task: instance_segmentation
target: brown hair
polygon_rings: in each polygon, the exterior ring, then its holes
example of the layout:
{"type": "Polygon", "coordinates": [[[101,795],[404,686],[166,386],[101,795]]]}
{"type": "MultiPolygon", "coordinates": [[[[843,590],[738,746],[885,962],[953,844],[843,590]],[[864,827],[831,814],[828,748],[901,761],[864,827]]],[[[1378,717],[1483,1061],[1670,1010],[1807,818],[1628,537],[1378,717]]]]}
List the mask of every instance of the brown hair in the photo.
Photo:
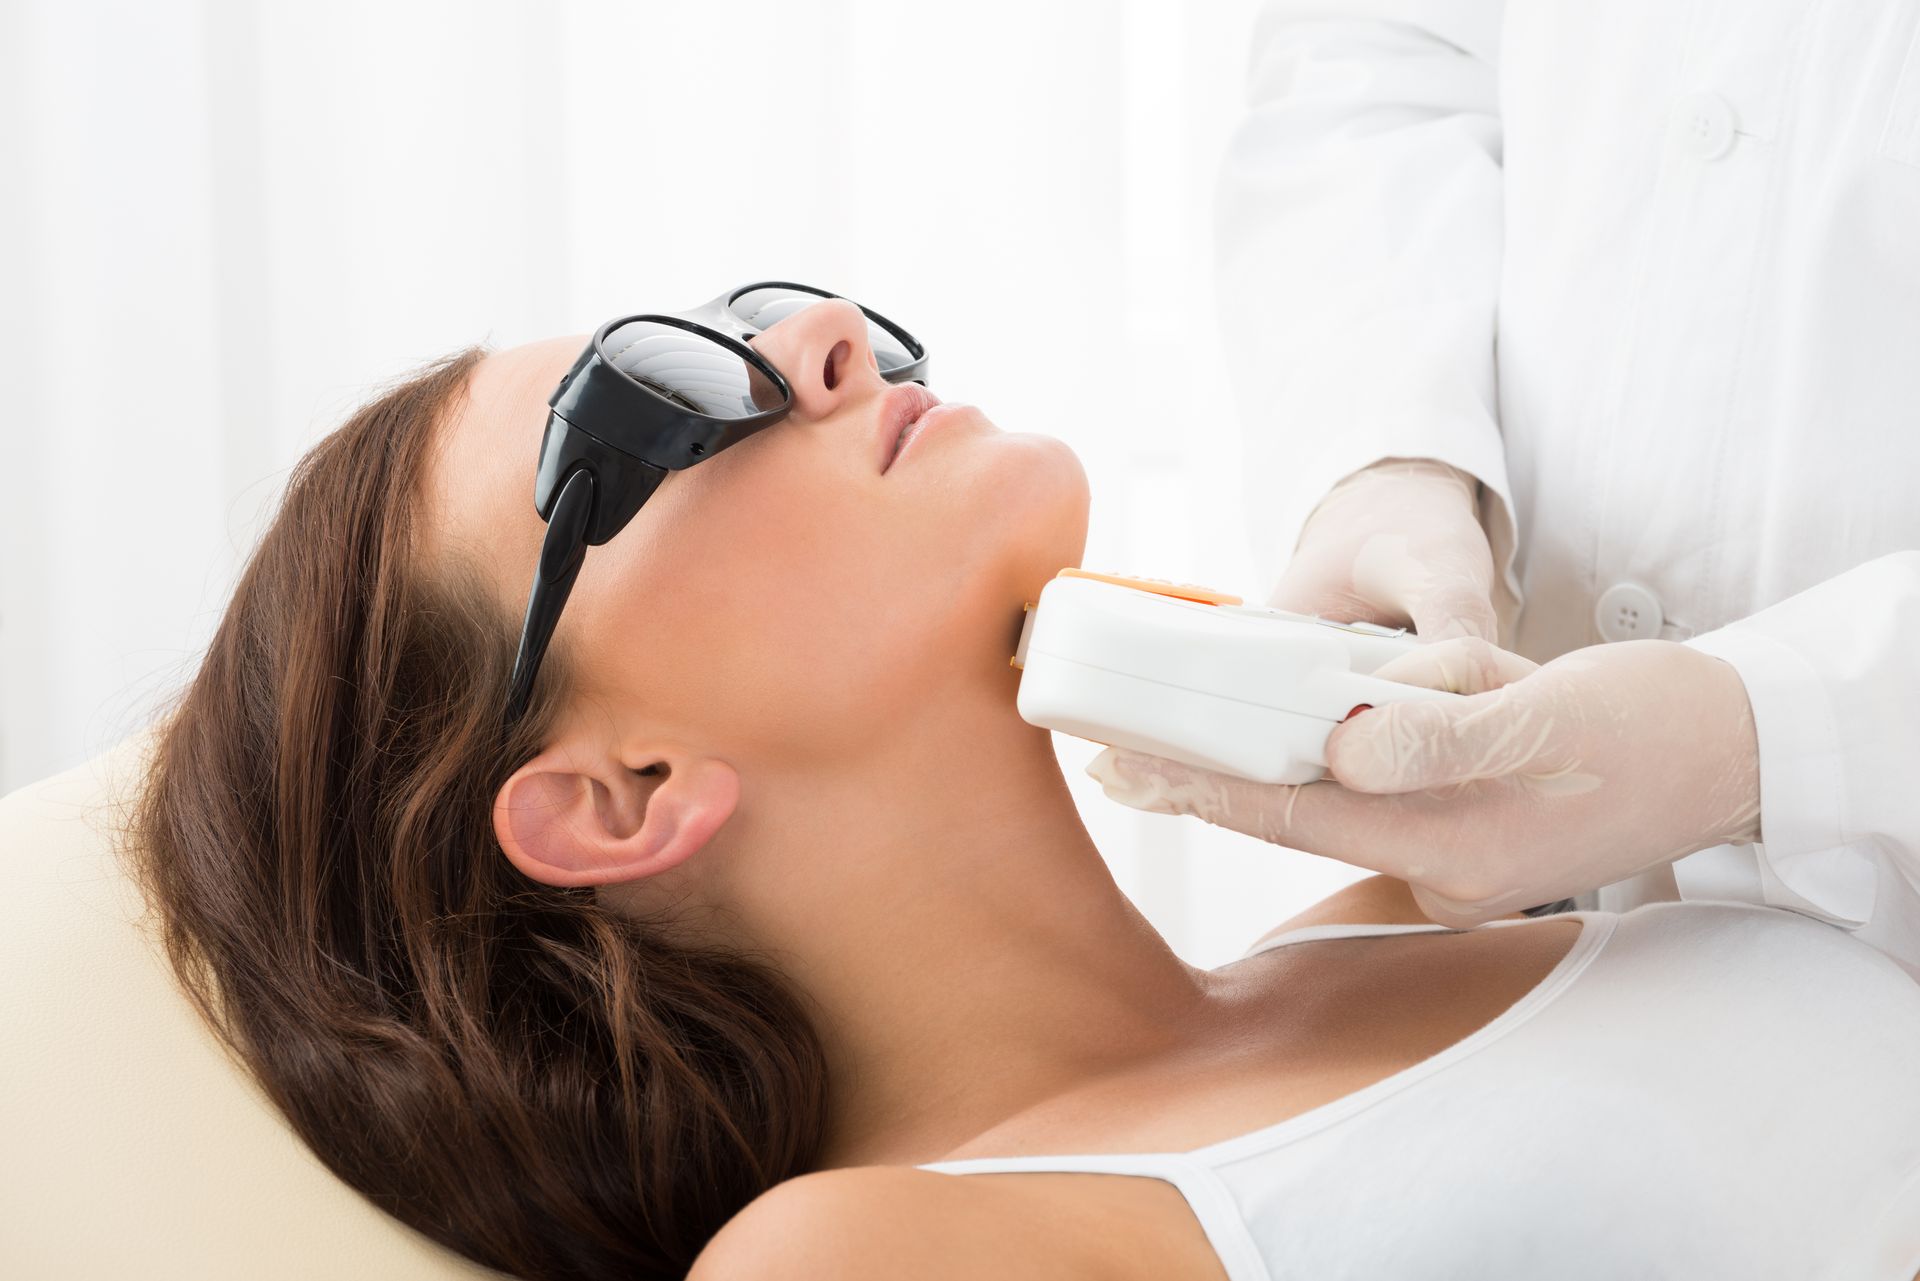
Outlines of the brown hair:
{"type": "Polygon", "coordinates": [[[825,1126],[826,1080],[821,1046],[794,993],[758,958],[669,942],[661,921],[638,921],[601,907],[591,890],[547,887],[517,873],[496,843],[490,813],[498,786],[540,747],[572,668],[564,636],[557,637],[526,718],[507,730],[501,708],[518,632],[465,560],[417,564],[415,496],[436,428],[461,404],[478,349],[438,362],[369,403],[301,460],[195,675],[170,707],[133,812],[130,852],[163,925],[167,952],[194,1002],[303,1138],[337,1175],[401,1221],[478,1262],[528,1278],[680,1277],[719,1226],[761,1190],[811,1167],[825,1126]]]}

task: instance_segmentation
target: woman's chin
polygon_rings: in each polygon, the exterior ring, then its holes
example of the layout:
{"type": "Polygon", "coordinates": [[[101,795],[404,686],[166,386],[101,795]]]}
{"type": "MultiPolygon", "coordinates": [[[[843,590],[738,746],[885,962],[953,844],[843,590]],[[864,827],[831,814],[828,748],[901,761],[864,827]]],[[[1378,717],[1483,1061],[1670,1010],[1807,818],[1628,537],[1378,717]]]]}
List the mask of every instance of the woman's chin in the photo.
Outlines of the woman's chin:
{"type": "Polygon", "coordinates": [[[1066,443],[1054,437],[1028,433],[1009,433],[998,442],[1007,446],[1007,461],[994,488],[994,509],[1006,535],[1001,545],[1009,550],[1014,589],[1025,602],[1035,599],[1040,588],[1063,567],[1079,566],[1085,551],[1090,501],[1088,478],[1079,458],[1066,443]]]}
{"type": "Polygon", "coordinates": [[[1061,568],[1079,565],[1086,545],[1090,492],[1086,472],[1070,447],[1052,436],[994,431],[952,441],[946,472],[926,491],[912,517],[930,537],[903,551],[897,579],[888,577],[888,606],[874,605],[875,614],[901,620],[915,635],[889,647],[889,652],[936,655],[949,673],[955,663],[980,662],[979,670],[997,688],[1003,683],[1023,609],[1061,568]]]}
{"type": "Polygon", "coordinates": [[[1076,563],[1085,543],[1090,497],[1088,478],[1080,459],[1067,443],[1055,437],[1034,433],[1007,433],[995,440],[1006,452],[997,472],[998,501],[1053,532],[1052,538],[1035,539],[1052,547],[1065,548],[1071,558],[1064,563],[1076,563]]]}

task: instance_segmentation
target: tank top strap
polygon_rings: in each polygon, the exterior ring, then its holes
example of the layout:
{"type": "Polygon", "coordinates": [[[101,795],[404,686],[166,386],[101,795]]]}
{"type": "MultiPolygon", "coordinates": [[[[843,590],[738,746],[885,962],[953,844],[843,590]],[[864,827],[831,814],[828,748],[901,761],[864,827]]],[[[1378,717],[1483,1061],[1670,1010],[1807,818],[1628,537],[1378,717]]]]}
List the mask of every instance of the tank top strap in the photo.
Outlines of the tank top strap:
{"type": "Polygon", "coordinates": [[[1617,914],[1601,911],[1568,910],[1537,917],[1498,918],[1474,927],[1452,927],[1437,923],[1331,923],[1301,927],[1275,935],[1251,946],[1236,959],[1245,959],[1269,950],[1296,943],[1325,939],[1385,936],[1420,933],[1466,932],[1470,928],[1523,926],[1537,921],[1576,919],[1617,914]]]}
{"type": "Polygon", "coordinates": [[[955,1175],[1030,1172],[1093,1173],[1155,1178],[1172,1184],[1182,1195],[1231,1281],[1273,1281],[1270,1272],[1247,1229],[1240,1209],[1230,1191],[1211,1168],[1180,1153],[1019,1156],[950,1160],[923,1164],[916,1168],[955,1175]]]}

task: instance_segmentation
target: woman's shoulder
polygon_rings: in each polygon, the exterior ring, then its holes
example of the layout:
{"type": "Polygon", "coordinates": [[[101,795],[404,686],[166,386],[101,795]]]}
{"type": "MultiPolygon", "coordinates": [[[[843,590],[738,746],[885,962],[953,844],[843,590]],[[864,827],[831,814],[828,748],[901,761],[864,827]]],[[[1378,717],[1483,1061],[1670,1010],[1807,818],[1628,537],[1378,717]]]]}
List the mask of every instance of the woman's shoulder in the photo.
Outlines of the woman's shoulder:
{"type": "Polygon", "coordinates": [[[919,1243],[910,1237],[902,1239],[902,1226],[919,1218],[930,1191],[909,1175],[921,1172],[901,1167],[862,1167],[809,1173],[774,1185],[734,1215],[704,1248],[688,1274],[688,1281],[744,1281],[748,1278],[846,1278],[852,1281],[881,1274],[888,1252],[899,1249],[915,1250],[919,1243]]]}
{"type": "Polygon", "coordinates": [[[1350,884],[1269,930],[1248,947],[1253,947],[1281,934],[1314,926],[1336,924],[1394,924],[1427,925],[1434,924],[1420,909],[1406,881],[1385,875],[1372,875],[1350,884]]]}
{"type": "Polygon", "coordinates": [[[936,1281],[969,1281],[991,1275],[1019,1278],[1061,1275],[1059,1259],[1027,1257],[1023,1269],[1018,1251],[1008,1251],[1009,1236],[1020,1236],[1018,1223],[977,1221],[984,1209],[970,1181],[906,1166],[869,1166],[820,1171],[784,1181],[759,1196],[730,1220],[701,1253],[689,1275],[689,1281],[846,1281],[913,1276],[936,1281]]]}
{"type": "Polygon", "coordinates": [[[1099,1230],[1098,1203],[1065,1188],[1009,1188],[1008,1182],[1053,1183],[1059,1176],[1034,1175],[1017,1179],[962,1177],[905,1166],[865,1166],[822,1171],[787,1180],[759,1196],[726,1224],[697,1259],[688,1281],[851,1281],[908,1276],[934,1281],[1019,1281],[1117,1275],[1112,1236],[1099,1230]],[[1092,1212],[1076,1213],[1066,1198],[1092,1212]]]}

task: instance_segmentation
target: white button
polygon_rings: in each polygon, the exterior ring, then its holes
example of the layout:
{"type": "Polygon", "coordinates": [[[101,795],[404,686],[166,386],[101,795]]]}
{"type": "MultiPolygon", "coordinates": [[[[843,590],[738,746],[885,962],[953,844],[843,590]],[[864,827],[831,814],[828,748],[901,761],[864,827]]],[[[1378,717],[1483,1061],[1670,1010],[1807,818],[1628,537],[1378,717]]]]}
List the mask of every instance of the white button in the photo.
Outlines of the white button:
{"type": "Polygon", "coordinates": [[[1647,589],[1635,583],[1621,583],[1608,588],[1599,598],[1595,606],[1594,619],[1600,635],[1607,641],[1657,638],[1664,620],[1661,606],[1657,598],[1647,589]]]}
{"type": "Polygon", "coordinates": [[[1683,97],[1677,105],[1674,123],[1683,146],[1691,153],[1703,160],[1715,160],[1725,155],[1732,146],[1735,138],[1735,121],[1732,109],[1725,99],[1711,92],[1700,92],[1683,97]]]}

